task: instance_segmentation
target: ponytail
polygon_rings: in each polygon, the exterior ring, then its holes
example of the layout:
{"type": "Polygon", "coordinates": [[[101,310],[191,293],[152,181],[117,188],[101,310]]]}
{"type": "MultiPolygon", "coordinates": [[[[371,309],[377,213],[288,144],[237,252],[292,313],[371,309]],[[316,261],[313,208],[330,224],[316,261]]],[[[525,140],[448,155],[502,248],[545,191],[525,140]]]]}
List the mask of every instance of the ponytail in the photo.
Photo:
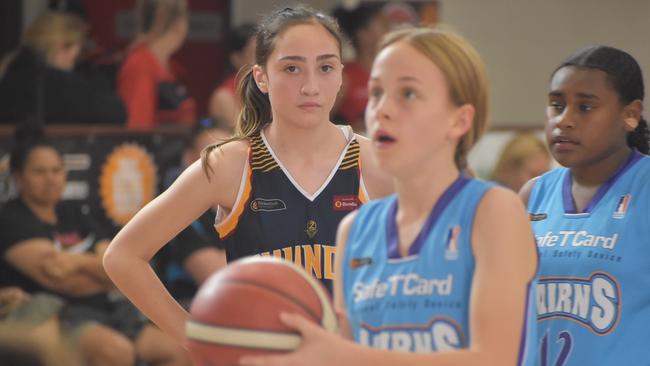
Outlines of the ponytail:
{"type": "Polygon", "coordinates": [[[650,153],[650,132],[647,121],[643,118],[641,118],[638,125],[634,131],[628,133],[627,140],[627,144],[628,146],[637,150],[641,153],[647,155],[650,153]]]}
{"type": "Polygon", "coordinates": [[[242,107],[240,111],[236,122],[234,134],[231,138],[219,143],[215,143],[208,146],[201,152],[201,160],[203,169],[208,179],[213,171],[209,163],[208,158],[211,152],[215,149],[229,142],[244,140],[248,140],[252,137],[260,132],[264,124],[272,120],[272,111],[270,101],[268,95],[260,91],[253,77],[253,70],[250,66],[246,69],[242,69],[239,74],[245,74],[239,80],[237,91],[242,107]]]}

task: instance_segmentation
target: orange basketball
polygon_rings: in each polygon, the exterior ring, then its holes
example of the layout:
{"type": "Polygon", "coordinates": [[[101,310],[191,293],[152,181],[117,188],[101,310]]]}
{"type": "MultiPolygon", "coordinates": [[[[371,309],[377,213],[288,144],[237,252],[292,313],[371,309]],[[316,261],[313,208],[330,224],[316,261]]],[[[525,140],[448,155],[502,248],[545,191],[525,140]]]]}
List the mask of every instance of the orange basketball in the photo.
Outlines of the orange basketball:
{"type": "Polygon", "coordinates": [[[299,266],[288,261],[272,257],[249,257],[232,263],[222,270],[212,275],[201,287],[193,301],[190,310],[190,319],[186,324],[187,347],[196,366],[236,365],[242,355],[256,355],[291,351],[299,346],[301,339],[299,333],[286,327],[279,319],[280,312],[296,313],[322,326],[328,331],[337,332],[337,322],[328,292],[320,282],[312,277],[299,266]]]}

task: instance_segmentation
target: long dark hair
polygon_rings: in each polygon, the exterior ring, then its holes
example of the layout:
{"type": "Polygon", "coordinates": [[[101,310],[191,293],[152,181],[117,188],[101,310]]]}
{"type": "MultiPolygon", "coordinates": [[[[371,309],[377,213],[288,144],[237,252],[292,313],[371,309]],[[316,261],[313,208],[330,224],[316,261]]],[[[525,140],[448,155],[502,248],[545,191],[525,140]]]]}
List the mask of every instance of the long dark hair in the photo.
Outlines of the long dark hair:
{"type": "MultiPolygon", "coordinates": [[[[211,151],[220,146],[231,141],[248,140],[253,136],[259,133],[264,125],[272,120],[272,109],[268,95],[260,91],[253,77],[252,66],[240,70],[238,77],[239,82],[237,92],[242,107],[238,116],[235,127],[234,136],[224,142],[208,146],[202,153],[201,158],[203,168],[209,179],[212,170],[208,162],[208,157],[211,151]]],[[[320,24],[335,38],[338,44],[340,55],[342,46],[342,37],[337,23],[333,18],[313,9],[303,6],[279,9],[272,12],[261,21],[257,28],[256,35],[255,63],[263,67],[265,66],[271,53],[274,49],[276,38],[292,26],[304,24],[320,24]]]]}
{"type": "MultiPolygon", "coordinates": [[[[607,46],[591,46],[582,49],[573,54],[559,66],[556,69],[553,74],[563,67],[570,66],[574,66],[580,68],[589,68],[601,70],[607,74],[607,79],[619,96],[620,101],[626,105],[636,100],[644,101],[644,84],[642,71],[637,61],[628,53],[619,49],[607,46]]],[[[648,154],[650,150],[650,132],[647,121],[641,117],[638,125],[635,130],[628,133],[627,138],[627,145],[632,148],[644,154],[648,154]]]]}

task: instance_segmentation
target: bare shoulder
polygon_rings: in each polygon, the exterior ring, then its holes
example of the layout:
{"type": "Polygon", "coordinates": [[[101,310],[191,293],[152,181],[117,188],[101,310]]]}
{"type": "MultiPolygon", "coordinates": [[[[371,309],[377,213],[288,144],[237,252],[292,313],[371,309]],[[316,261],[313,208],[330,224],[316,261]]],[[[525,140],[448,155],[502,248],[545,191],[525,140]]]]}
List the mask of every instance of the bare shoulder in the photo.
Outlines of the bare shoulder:
{"type": "Polygon", "coordinates": [[[220,171],[224,170],[229,171],[232,169],[242,171],[244,163],[248,157],[248,152],[250,144],[247,140],[240,140],[226,143],[211,150],[208,156],[207,162],[211,168],[220,171]]]}
{"type": "Polygon", "coordinates": [[[534,237],[525,207],[515,192],[503,187],[493,187],[486,192],[477,209],[474,224],[473,246],[476,253],[483,253],[489,256],[499,254],[508,257],[521,257],[521,261],[528,259],[532,261],[535,254],[534,237]],[[524,245],[526,243],[531,245],[524,245]]]}
{"type": "Polygon", "coordinates": [[[527,205],[530,197],[530,195],[536,183],[540,177],[539,176],[534,178],[533,178],[524,184],[520,190],[518,194],[524,205],[527,205]]]}
{"type": "Polygon", "coordinates": [[[248,155],[249,141],[237,141],[229,142],[213,149],[209,152],[205,161],[199,160],[194,163],[186,170],[172,187],[176,186],[180,192],[197,191],[203,192],[204,196],[204,200],[208,201],[210,206],[214,207],[219,206],[226,208],[231,208],[236,199],[245,168],[248,155]]]}
{"type": "Polygon", "coordinates": [[[381,170],[372,151],[371,140],[366,137],[356,134],[356,138],[359,143],[360,147],[361,170],[368,193],[371,199],[381,198],[390,194],[393,193],[394,189],[392,180],[390,176],[381,170]]]}
{"type": "Polygon", "coordinates": [[[486,217],[491,219],[507,221],[508,216],[503,216],[506,215],[525,216],[526,211],[522,201],[521,201],[516,193],[509,189],[497,186],[491,188],[486,192],[477,209],[477,220],[485,216],[486,217]]]}

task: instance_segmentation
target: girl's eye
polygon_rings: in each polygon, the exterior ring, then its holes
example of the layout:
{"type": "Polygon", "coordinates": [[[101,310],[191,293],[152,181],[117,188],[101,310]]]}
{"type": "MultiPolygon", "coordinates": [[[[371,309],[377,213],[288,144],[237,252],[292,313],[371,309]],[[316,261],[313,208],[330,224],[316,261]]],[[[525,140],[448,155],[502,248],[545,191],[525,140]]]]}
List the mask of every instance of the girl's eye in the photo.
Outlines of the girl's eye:
{"type": "Polygon", "coordinates": [[[382,93],[382,90],[378,87],[371,87],[369,91],[369,97],[373,98],[377,98],[381,97],[382,93]]]}
{"type": "Polygon", "coordinates": [[[290,73],[294,73],[298,71],[298,67],[294,65],[289,65],[285,67],[285,71],[289,72],[290,73]]]}
{"type": "Polygon", "coordinates": [[[321,66],[321,68],[322,71],[327,73],[333,71],[334,69],[334,67],[330,65],[325,65],[321,66]]]}
{"type": "Polygon", "coordinates": [[[579,109],[581,110],[579,111],[587,112],[593,110],[593,106],[588,104],[580,104],[579,109]]]}
{"type": "Polygon", "coordinates": [[[549,103],[549,107],[554,110],[559,111],[561,112],[564,108],[564,105],[561,103],[557,101],[550,101],[549,103]]]}
{"type": "Polygon", "coordinates": [[[417,97],[417,93],[412,89],[405,89],[402,93],[404,98],[409,100],[414,99],[417,97]]]}

